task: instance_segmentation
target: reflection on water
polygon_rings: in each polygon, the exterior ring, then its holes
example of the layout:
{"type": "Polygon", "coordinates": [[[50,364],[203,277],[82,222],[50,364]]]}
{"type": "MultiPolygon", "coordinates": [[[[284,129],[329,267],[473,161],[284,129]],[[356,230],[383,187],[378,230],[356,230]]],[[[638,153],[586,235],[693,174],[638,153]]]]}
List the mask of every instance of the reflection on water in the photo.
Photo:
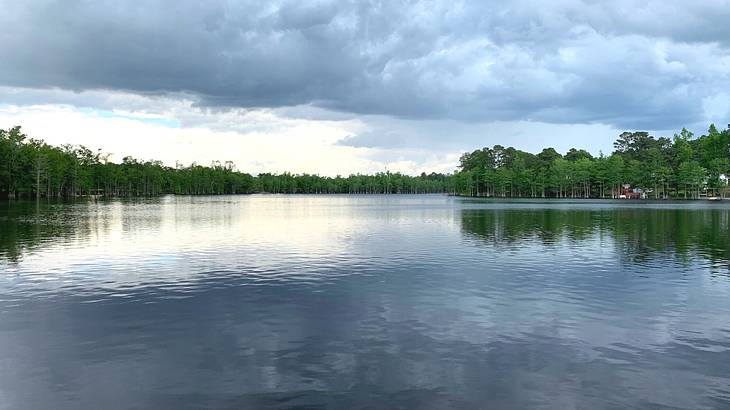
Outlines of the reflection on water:
{"type": "Polygon", "coordinates": [[[640,263],[656,259],[676,258],[689,264],[693,263],[704,265],[719,273],[728,273],[730,253],[729,207],[703,207],[699,209],[688,209],[680,204],[674,204],[675,208],[657,208],[645,207],[594,209],[486,209],[466,210],[462,212],[461,222],[464,233],[483,240],[488,246],[499,247],[530,242],[541,243],[544,247],[563,246],[566,242],[580,244],[599,241],[602,246],[611,246],[622,263],[640,263]]]}
{"type": "Polygon", "coordinates": [[[169,197],[139,201],[62,204],[0,203],[0,409],[31,408],[479,408],[720,408],[730,406],[730,207],[726,204],[597,202],[477,201],[435,196],[245,196],[237,197],[169,197]]]}

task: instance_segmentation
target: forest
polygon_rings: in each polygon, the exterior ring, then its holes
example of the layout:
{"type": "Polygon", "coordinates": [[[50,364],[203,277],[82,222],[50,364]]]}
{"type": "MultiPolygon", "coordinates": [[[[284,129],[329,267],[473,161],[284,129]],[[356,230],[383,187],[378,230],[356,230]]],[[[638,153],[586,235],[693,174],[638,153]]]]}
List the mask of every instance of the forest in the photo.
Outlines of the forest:
{"type": "Polygon", "coordinates": [[[57,147],[25,135],[20,126],[0,131],[0,198],[64,198],[82,196],[128,197],[168,194],[201,195],[265,193],[309,193],[396,194],[445,193],[468,196],[490,197],[573,198],[617,198],[626,193],[627,187],[647,198],[679,198],[694,199],[704,196],[728,196],[727,176],[730,172],[730,126],[721,132],[712,124],[706,134],[696,137],[685,128],[671,138],[653,136],[646,132],[623,132],[616,141],[613,154],[594,156],[586,150],[573,148],[563,155],[552,148],[546,148],[536,154],[498,145],[463,154],[454,174],[431,173],[414,176],[388,172],[330,177],[309,174],[265,173],[256,176],[237,170],[232,162],[214,162],[208,167],[199,164],[168,166],[159,161],[124,157],[121,163],[110,162],[108,154],[81,146],[64,145],[57,147]]]}
{"type": "Polygon", "coordinates": [[[110,155],[81,146],[64,145],[59,147],[49,145],[41,140],[28,137],[19,126],[4,130],[0,128],[0,198],[65,198],[83,196],[126,197],[151,196],[165,194],[206,195],[260,193],[342,193],[359,194],[408,193],[412,194],[448,192],[449,175],[435,173],[410,176],[398,173],[384,172],[373,175],[351,175],[347,177],[326,177],[317,175],[284,173],[280,174],[265,173],[255,176],[237,170],[232,162],[213,162],[209,167],[194,163],[188,166],[177,165],[173,167],[164,165],[161,161],[151,160],[144,161],[127,156],[119,164],[109,161],[110,155]]]}
{"type": "Polygon", "coordinates": [[[657,138],[646,132],[623,132],[614,143],[614,152],[607,156],[602,153],[596,157],[585,150],[573,148],[563,155],[552,148],[545,148],[538,155],[499,145],[463,154],[460,159],[459,170],[453,175],[455,191],[468,196],[554,198],[620,198],[627,190],[642,197],[658,199],[673,198],[695,199],[704,196],[728,196],[727,177],[730,173],[730,126],[721,132],[711,124],[706,134],[697,137],[685,129],[670,138],[663,137],[657,138]]]}

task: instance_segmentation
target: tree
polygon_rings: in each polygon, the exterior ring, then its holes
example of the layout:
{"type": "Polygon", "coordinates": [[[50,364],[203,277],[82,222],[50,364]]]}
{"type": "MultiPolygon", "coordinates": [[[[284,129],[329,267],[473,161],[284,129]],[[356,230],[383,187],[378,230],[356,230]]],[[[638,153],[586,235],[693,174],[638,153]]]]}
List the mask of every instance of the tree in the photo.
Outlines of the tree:
{"type": "Polygon", "coordinates": [[[680,164],[678,172],[678,183],[684,187],[684,195],[687,199],[688,188],[690,191],[690,198],[699,198],[700,194],[700,189],[706,180],[707,176],[706,170],[695,161],[686,161],[680,164]]]}
{"type": "Polygon", "coordinates": [[[704,190],[718,192],[721,187],[720,175],[730,175],[730,128],[720,131],[712,124],[706,134],[697,138],[684,128],[671,139],[654,137],[645,132],[627,132],[620,134],[615,144],[616,150],[611,155],[594,157],[587,150],[572,148],[563,156],[551,147],[534,154],[499,144],[462,154],[455,174],[424,173],[414,176],[388,171],[368,175],[356,174],[345,176],[326,177],[312,174],[264,173],[254,176],[238,170],[232,161],[213,161],[208,167],[193,163],[188,166],[178,163],[172,168],[156,160],[141,160],[127,155],[120,163],[110,162],[110,154],[81,146],[65,145],[55,147],[25,135],[19,127],[0,129],[0,197],[9,198],[27,197],[46,198],[73,197],[81,195],[124,196],[149,196],[169,193],[193,195],[230,194],[260,192],[283,193],[347,193],[354,194],[453,193],[473,196],[587,198],[618,197],[624,184],[654,192],[653,198],[683,197],[698,198],[704,190]]]}

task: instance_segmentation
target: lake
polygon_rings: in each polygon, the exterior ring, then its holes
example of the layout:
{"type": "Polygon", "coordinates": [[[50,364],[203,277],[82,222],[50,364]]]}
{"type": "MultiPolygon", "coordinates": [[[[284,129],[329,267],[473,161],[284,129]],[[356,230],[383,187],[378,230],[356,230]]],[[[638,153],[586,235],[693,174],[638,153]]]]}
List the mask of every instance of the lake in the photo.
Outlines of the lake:
{"type": "Polygon", "coordinates": [[[250,408],[255,409],[373,408],[434,409],[506,408],[583,409],[656,408],[689,409],[730,408],[730,203],[610,201],[496,201],[437,196],[303,196],[252,195],[64,203],[0,202],[0,409],[250,408]]]}

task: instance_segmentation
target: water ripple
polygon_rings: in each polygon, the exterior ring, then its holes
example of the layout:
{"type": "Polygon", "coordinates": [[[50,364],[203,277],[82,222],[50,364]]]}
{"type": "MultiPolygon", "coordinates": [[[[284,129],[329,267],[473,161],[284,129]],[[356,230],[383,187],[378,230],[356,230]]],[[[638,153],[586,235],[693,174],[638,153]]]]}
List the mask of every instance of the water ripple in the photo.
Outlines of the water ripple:
{"type": "Polygon", "coordinates": [[[721,205],[608,202],[481,201],[435,196],[263,196],[207,197],[59,204],[19,204],[0,207],[0,397],[8,408],[364,408],[640,408],[663,407],[693,409],[730,407],[730,247],[729,206],[721,205]]]}

